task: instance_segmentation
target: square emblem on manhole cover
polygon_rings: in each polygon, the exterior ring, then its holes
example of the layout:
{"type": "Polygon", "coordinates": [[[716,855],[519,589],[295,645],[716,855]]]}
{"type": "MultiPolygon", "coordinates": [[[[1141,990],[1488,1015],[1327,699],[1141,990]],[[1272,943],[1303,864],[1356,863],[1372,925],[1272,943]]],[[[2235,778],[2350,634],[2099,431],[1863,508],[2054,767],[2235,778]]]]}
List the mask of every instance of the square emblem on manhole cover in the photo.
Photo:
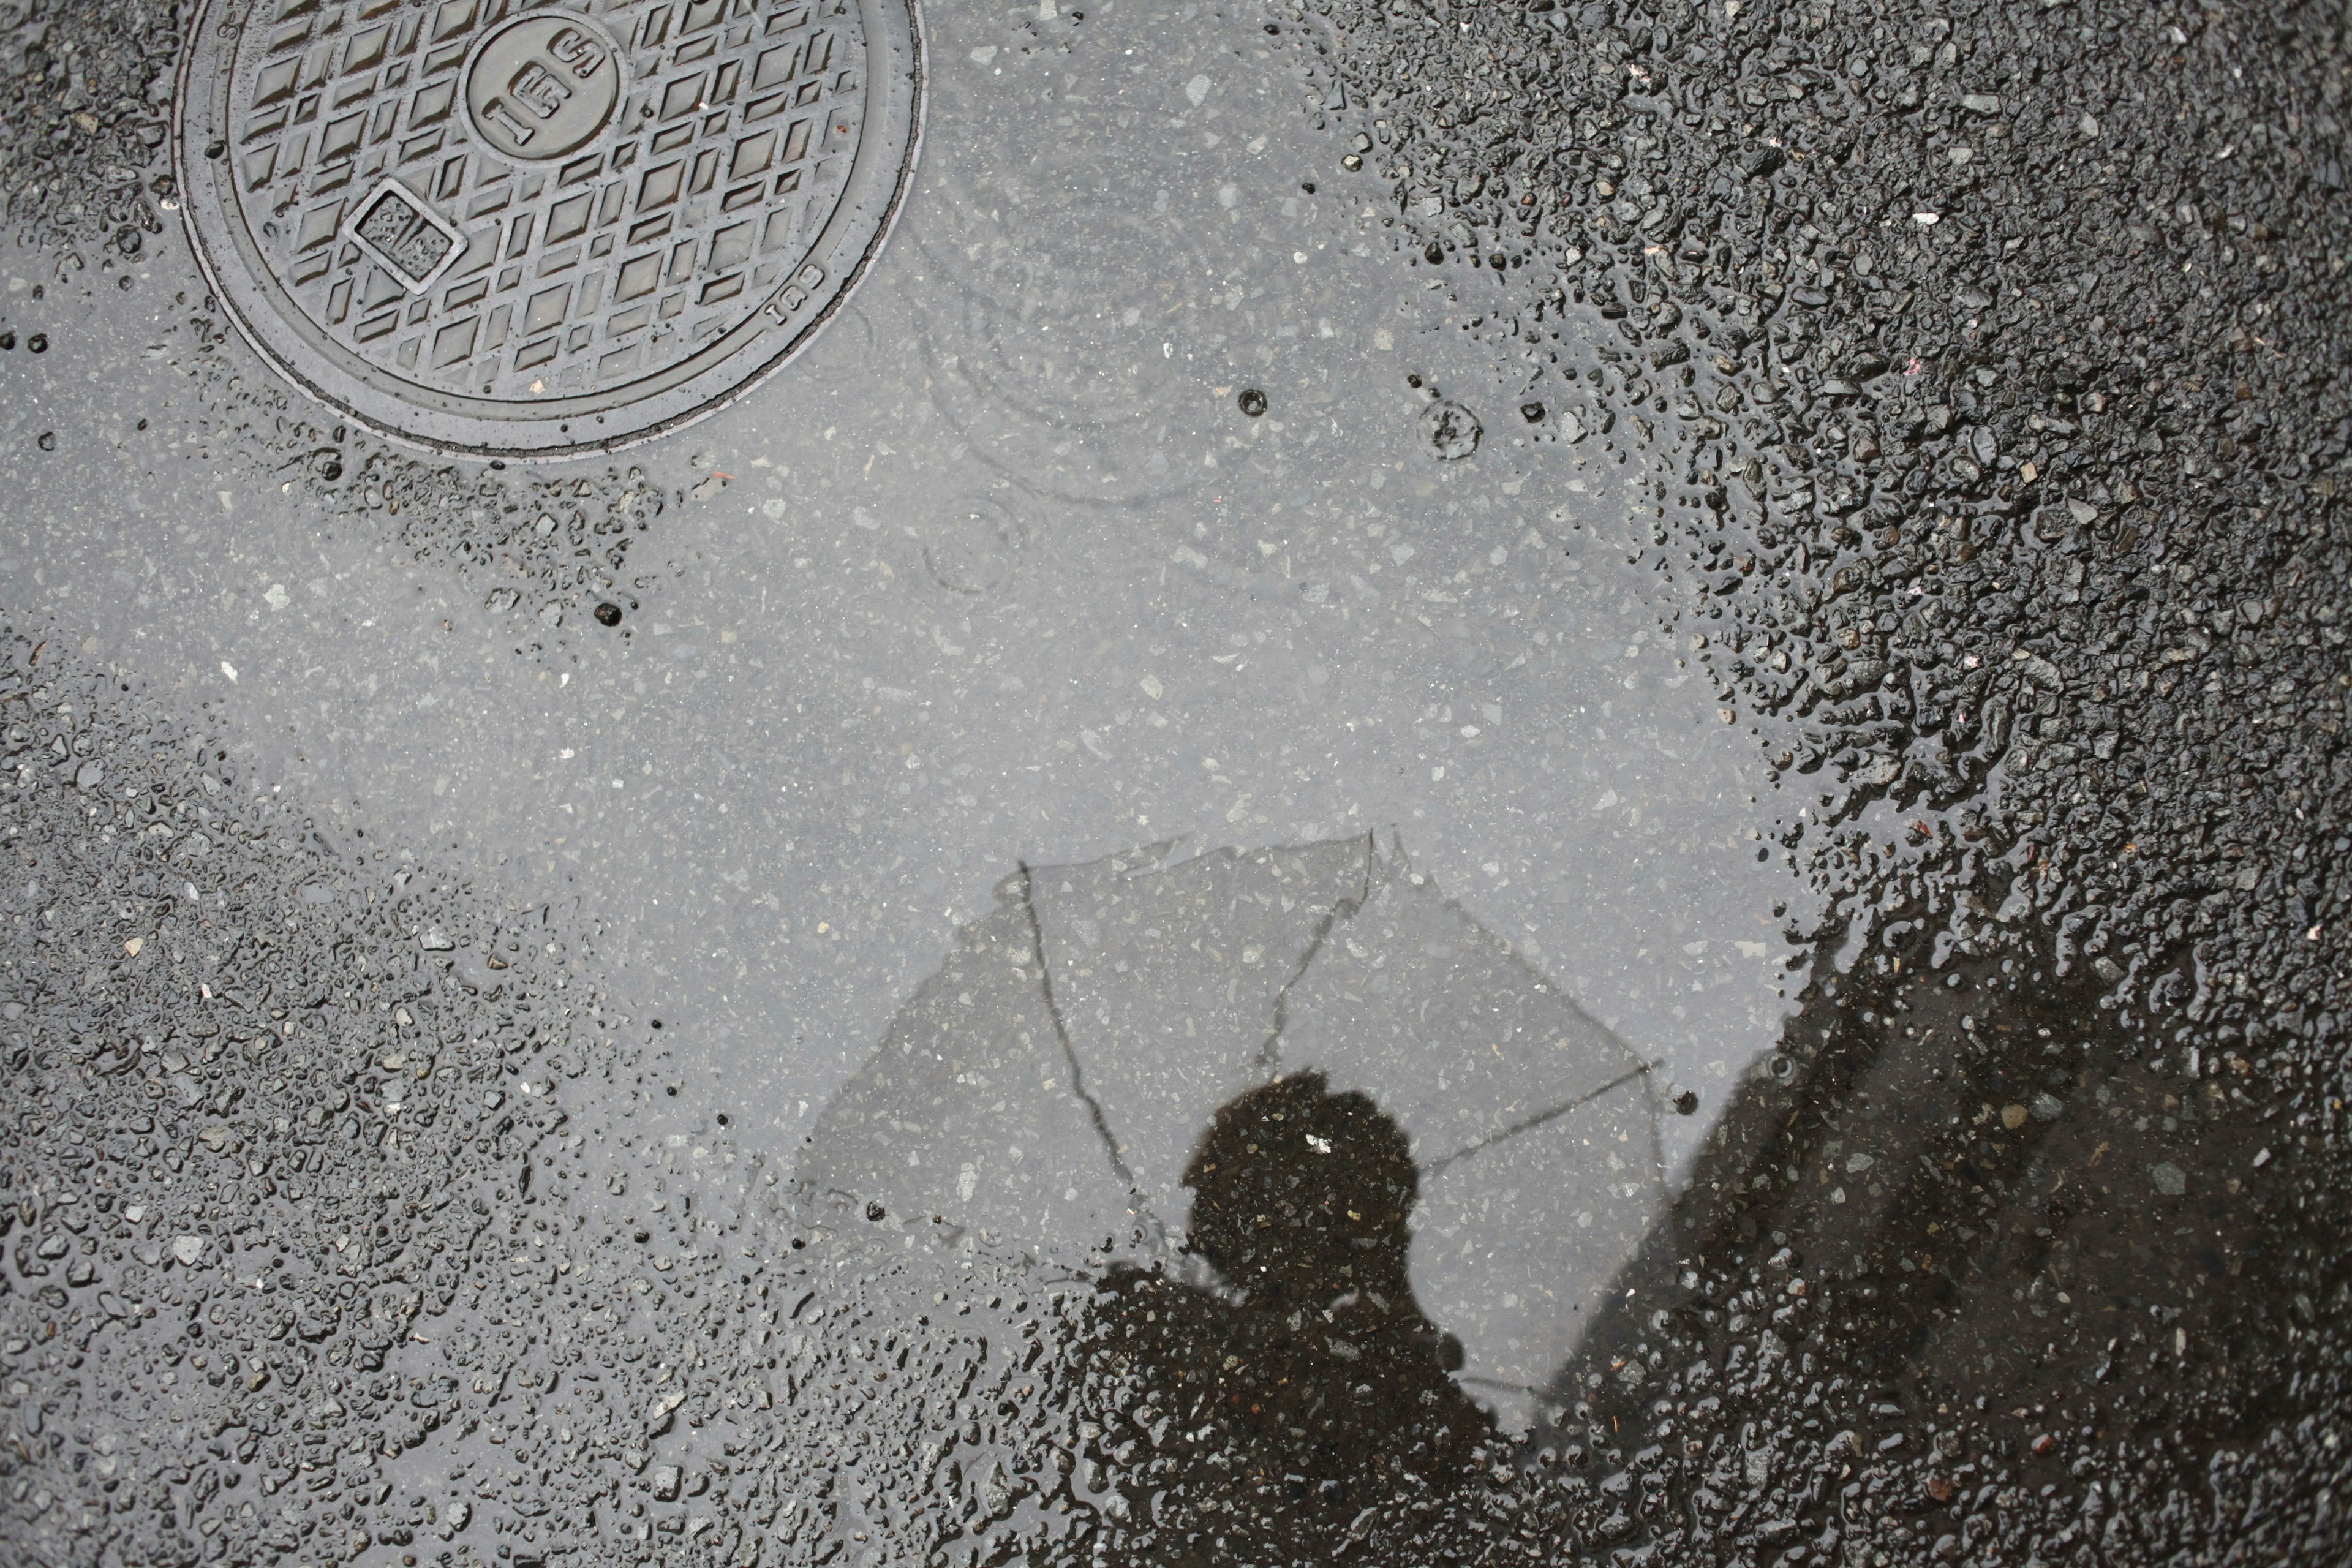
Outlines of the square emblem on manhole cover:
{"type": "Polygon", "coordinates": [[[176,155],[197,260],[244,337],[293,384],[377,431],[437,450],[523,458],[610,449],[677,426],[736,397],[788,361],[856,284],[878,249],[908,185],[918,141],[923,78],[919,31],[908,0],[590,0],[530,6],[482,0],[388,8],[378,0],[209,0],[194,26],[175,98],[176,155]]]}
{"type": "Polygon", "coordinates": [[[394,179],[388,178],[354,206],[354,219],[348,230],[350,238],[412,295],[425,292],[462,249],[462,237],[456,226],[428,209],[394,179]]]}

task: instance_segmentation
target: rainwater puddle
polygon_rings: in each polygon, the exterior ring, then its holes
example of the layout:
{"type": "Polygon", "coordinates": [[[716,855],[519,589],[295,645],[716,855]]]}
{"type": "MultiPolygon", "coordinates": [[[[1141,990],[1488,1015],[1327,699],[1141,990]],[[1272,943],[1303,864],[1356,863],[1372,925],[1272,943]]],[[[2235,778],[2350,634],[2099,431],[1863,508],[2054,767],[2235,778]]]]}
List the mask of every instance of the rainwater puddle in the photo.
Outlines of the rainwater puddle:
{"type": "Polygon", "coordinates": [[[1328,841],[1388,843],[1519,964],[1615,1035],[1657,1093],[1696,1092],[1703,1114],[1669,1120],[1632,1180],[1665,1181],[1780,1024],[1808,897],[1758,832],[1780,809],[1748,722],[1727,724],[1691,637],[1661,624],[1629,544],[1646,512],[1590,398],[1483,341],[1504,290],[1465,303],[1397,245],[1373,189],[1297,108],[1304,79],[1255,22],[1117,5],[1078,16],[928,10],[928,115],[916,184],[875,269],[787,374],[689,430],[615,459],[534,470],[510,551],[572,535],[610,494],[634,549],[627,579],[545,613],[521,592],[469,602],[467,583],[390,548],[349,492],[321,497],[312,452],[271,453],[272,429],[319,416],[246,366],[200,406],[179,367],[195,304],[173,236],[147,248],[133,289],[79,304],[21,416],[85,426],[70,451],[16,458],[25,532],[7,568],[23,601],[85,623],[90,647],[184,687],[236,725],[271,777],[340,813],[450,846],[532,896],[593,909],[609,958],[667,1018],[688,1093],[722,1093],[746,1144],[792,1152],[1019,866],[1086,864],[1155,844],[1167,860],[1328,841]],[[155,413],[146,429],[119,429],[123,386],[155,413]]]}
{"type": "MultiPolygon", "coordinates": [[[[1245,1293],[1198,1243],[1186,1163],[1237,1095],[1313,1080],[1400,1135],[1419,1197],[1391,1205],[1383,1286],[1437,1343],[1476,1423],[1523,1432],[1721,1109],[1780,1033],[1809,897],[1756,832],[1777,810],[1764,762],[1632,559],[1649,510],[1592,398],[1486,342],[1502,288],[1474,281],[1468,302],[1400,248],[1375,192],[1299,110],[1294,61],[1244,21],[1117,4],[1077,16],[929,9],[928,117],[916,182],[880,260],[821,337],[765,388],[658,446],[537,477],[549,521],[513,530],[525,547],[576,530],[565,490],[661,497],[628,578],[552,612],[401,557],[260,420],[233,437],[178,369],[194,302],[176,235],[147,249],[133,288],[79,306],[18,418],[85,428],[66,452],[14,458],[16,602],[87,627],[88,649],[211,704],[270,779],[357,823],[442,844],[526,900],[586,910],[614,980],[662,1016],[683,1126],[724,1105],[730,1139],[848,1204],[1035,1268],[1156,1271],[1245,1293]],[[159,416],[122,430],[121,386],[159,416]]],[[[320,421],[228,344],[226,394],[320,421]]]]}

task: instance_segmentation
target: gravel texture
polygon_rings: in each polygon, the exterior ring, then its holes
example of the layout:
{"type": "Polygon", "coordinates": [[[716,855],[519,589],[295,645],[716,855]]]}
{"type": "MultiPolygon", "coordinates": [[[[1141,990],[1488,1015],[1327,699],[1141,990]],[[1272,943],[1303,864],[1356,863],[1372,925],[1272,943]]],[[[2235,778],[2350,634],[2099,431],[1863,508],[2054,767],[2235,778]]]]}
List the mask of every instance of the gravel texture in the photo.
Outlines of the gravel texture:
{"type": "Polygon", "coordinates": [[[556,475],[428,458],[329,421],[312,403],[283,387],[247,380],[220,350],[229,328],[206,297],[186,322],[185,350],[173,363],[191,376],[204,411],[186,435],[195,458],[219,463],[242,481],[299,498],[333,532],[381,539],[408,559],[449,569],[479,595],[486,609],[509,620],[524,652],[544,654],[559,627],[583,623],[600,603],[636,609],[644,591],[662,575],[632,555],[666,510],[722,491],[726,482],[704,473],[693,487],[664,488],[635,464],[572,465],[556,475]]]}
{"type": "Polygon", "coordinates": [[[23,232],[57,246],[76,271],[103,252],[124,258],[138,257],[149,237],[161,232],[174,191],[164,156],[181,24],[177,7],[95,1],[59,4],[26,0],[0,10],[0,180],[7,191],[4,216],[23,232]]]}
{"type": "Polygon", "coordinates": [[[2118,1000],[2227,1034],[2335,1038],[2331,861],[2342,855],[2347,542],[2339,503],[2352,429],[2338,279],[2352,240],[2343,203],[2342,37],[2315,13],[2123,15],[2075,5],[1911,16],[1837,6],[1355,10],[1340,4],[1307,24],[1367,141],[1365,181],[1391,194],[1403,245],[1443,268],[1500,268],[1517,310],[1491,329],[1538,363],[1537,385],[1597,385],[1627,455],[1655,472],[1655,552],[1733,705],[1795,721],[1780,766],[1846,787],[1826,802],[1843,818],[1914,816],[1900,845],[1853,829],[1815,851],[1811,867],[1880,920],[1940,919],[1962,952],[2027,915],[2058,939],[2060,972],[2088,963],[2118,1000]],[[1547,319],[1589,308],[1615,321],[1622,349],[1575,363],[1547,319]]]}

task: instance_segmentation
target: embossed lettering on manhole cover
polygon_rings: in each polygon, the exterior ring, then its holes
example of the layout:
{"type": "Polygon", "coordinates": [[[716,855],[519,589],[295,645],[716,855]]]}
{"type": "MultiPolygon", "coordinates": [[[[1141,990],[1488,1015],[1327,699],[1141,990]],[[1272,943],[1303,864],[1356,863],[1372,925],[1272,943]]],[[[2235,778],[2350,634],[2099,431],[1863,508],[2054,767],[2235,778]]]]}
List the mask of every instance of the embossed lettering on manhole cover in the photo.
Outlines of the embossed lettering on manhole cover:
{"type": "Polygon", "coordinates": [[[572,0],[528,6],[503,0],[208,0],[182,65],[177,102],[178,156],[194,247],[215,291],[247,339],[289,379],[371,427],[438,449],[500,456],[547,456],[619,446],[693,419],[752,384],[791,357],[855,285],[878,249],[911,174],[921,107],[920,37],[909,0],[572,0]]]}

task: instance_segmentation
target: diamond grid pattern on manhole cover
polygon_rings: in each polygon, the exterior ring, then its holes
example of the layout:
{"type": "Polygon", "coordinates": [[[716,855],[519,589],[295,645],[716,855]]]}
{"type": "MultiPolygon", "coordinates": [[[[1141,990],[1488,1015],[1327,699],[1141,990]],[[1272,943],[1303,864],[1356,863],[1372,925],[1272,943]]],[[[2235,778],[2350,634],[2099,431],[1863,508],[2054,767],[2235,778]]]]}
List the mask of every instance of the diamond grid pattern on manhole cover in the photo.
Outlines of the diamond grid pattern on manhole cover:
{"type": "Polygon", "coordinates": [[[190,222],[201,260],[249,339],[292,378],[373,426],[439,447],[528,455],[615,446],[705,412],[782,362],[856,280],[882,238],[911,168],[919,104],[919,46],[904,0],[605,0],[531,7],[488,0],[406,5],[396,0],[215,0],[184,66],[179,116],[190,222]]]}

